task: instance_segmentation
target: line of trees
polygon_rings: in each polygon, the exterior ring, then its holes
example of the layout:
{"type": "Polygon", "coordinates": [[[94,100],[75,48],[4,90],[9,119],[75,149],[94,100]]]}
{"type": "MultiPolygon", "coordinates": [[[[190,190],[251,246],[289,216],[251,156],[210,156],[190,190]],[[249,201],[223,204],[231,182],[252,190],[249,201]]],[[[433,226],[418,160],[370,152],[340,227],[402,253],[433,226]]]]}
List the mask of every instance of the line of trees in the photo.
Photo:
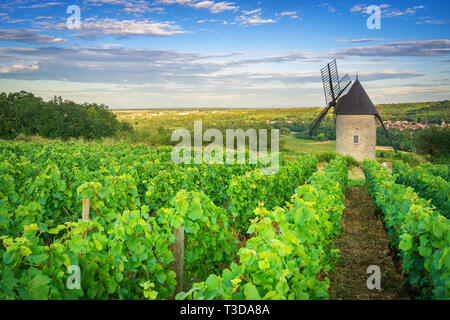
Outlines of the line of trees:
{"type": "Polygon", "coordinates": [[[122,131],[129,131],[133,130],[129,123],[119,121],[107,106],[95,104],[78,104],[72,101],[64,100],[60,97],[55,97],[49,101],[45,101],[41,98],[35,96],[31,93],[24,91],[12,93],[0,93],[0,138],[7,139],[13,139],[21,134],[29,136],[38,135],[45,138],[66,140],[70,138],[82,138],[86,140],[94,140],[113,136],[122,131]]]}
{"type": "MultiPolygon", "coordinates": [[[[284,124],[287,129],[297,132],[294,136],[299,139],[309,139],[319,141],[336,140],[336,127],[334,121],[330,118],[326,118],[317,129],[312,137],[309,137],[310,124],[314,120],[294,122],[289,124],[284,124]]],[[[389,132],[396,146],[399,150],[411,152],[417,149],[417,142],[416,136],[420,133],[425,132],[429,129],[418,129],[414,130],[412,129],[402,130],[391,128],[390,127],[389,132]]],[[[383,128],[377,126],[376,134],[378,146],[392,146],[383,128]]],[[[433,129],[431,135],[435,134],[439,129],[433,129]]],[[[274,127],[280,127],[276,123],[274,127]]],[[[426,143],[422,143],[422,145],[426,145],[426,143]]]]}
{"type": "MultiPolygon", "coordinates": [[[[309,137],[310,124],[312,123],[313,119],[309,122],[292,124],[289,128],[300,130],[295,135],[296,138],[301,139],[308,139],[320,141],[335,140],[336,138],[336,127],[334,121],[331,119],[325,119],[317,129],[312,137],[309,137]]],[[[392,137],[397,148],[404,151],[412,151],[414,148],[414,137],[416,132],[413,130],[407,130],[389,129],[389,132],[392,137]]],[[[381,127],[377,127],[377,145],[382,146],[392,146],[384,131],[381,127]]]]}
{"type": "MultiPolygon", "coordinates": [[[[406,130],[402,130],[392,128],[388,129],[394,143],[398,150],[412,152],[415,148],[415,137],[418,131],[423,130],[421,129],[414,130],[410,129],[406,130]]],[[[382,146],[391,146],[391,143],[384,130],[382,127],[377,127],[376,131],[377,145],[382,146]]]]}

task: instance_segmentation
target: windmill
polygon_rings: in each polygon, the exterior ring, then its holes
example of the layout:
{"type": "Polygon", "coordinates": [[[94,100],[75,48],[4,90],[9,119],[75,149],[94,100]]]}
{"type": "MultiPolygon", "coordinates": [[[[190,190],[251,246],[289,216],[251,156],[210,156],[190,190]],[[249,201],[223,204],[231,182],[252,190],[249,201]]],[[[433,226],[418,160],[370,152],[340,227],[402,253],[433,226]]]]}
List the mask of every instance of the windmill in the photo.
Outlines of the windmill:
{"type": "Polygon", "coordinates": [[[322,81],[323,83],[326,106],[312,123],[309,134],[311,136],[318,127],[325,117],[330,109],[334,107],[334,112],[336,123],[336,152],[345,155],[350,155],[360,162],[366,158],[374,159],[376,155],[376,124],[377,120],[383,128],[393,147],[396,152],[398,152],[376,108],[371,101],[358,79],[356,79],[353,85],[348,74],[340,79],[337,68],[336,60],[334,60],[321,69],[322,81]]]}

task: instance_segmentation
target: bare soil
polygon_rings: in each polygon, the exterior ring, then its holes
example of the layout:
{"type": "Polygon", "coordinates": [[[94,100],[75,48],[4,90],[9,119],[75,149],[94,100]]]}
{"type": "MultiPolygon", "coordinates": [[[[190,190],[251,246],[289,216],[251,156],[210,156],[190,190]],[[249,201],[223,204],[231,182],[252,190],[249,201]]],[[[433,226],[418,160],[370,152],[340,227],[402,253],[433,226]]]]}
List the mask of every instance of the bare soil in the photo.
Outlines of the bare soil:
{"type": "Polygon", "coordinates": [[[365,186],[347,187],[346,194],[345,209],[341,218],[342,229],[339,236],[335,241],[335,245],[340,251],[338,260],[330,272],[330,279],[331,283],[329,289],[330,299],[343,300],[410,300],[411,296],[408,289],[402,285],[403,277],[396,265],[389,247],[389,241],[381,217],[376,214],[374,204],[365,186]],[[367,273],[367,268],[372,265],[379,266],[381,271],[381,289],[368,290],[366,283],[371,274],[367,273]]]}

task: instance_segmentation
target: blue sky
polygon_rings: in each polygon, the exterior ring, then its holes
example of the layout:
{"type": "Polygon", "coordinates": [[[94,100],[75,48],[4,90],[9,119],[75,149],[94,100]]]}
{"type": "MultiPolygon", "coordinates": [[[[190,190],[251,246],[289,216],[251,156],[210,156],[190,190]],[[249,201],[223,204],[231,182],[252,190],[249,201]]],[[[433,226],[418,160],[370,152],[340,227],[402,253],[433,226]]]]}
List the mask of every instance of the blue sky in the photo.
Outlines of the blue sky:
{"type": "Polygon", "coordinates": [[[450,54],[450,4],[444,1],[384,1],[380,2],[275,0],[269,1],[173,0],[56,0],[46,1],[24,0],[3,0],[0,6],[0,91],[28,90],[47,99],[56,95],[79,102],[94,102],[103,103],[113,108],[126,107],[265,107],[323,106],[324,101],[319,69],[336,57],[341,77],[347,72],[354,80],[356,73],[374,103],[381,103],[442,100],[450,98],[449,72],[450,54]],[[368,29],[366,22],[369,16],[365,9],[370,5],[378,5],[381,10],[381,29],[368,29]],[[70,15],[66,9],[71,5],[79,6],[81,14],[81,29],[68,29],[66,22],[70,15]]]}

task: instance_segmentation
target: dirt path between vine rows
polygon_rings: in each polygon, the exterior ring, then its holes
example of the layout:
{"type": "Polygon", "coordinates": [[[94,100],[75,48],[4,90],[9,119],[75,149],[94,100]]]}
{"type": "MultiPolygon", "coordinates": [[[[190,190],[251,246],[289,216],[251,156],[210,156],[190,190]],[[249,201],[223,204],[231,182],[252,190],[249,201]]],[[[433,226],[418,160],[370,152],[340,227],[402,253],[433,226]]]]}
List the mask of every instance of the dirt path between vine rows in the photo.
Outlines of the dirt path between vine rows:
{"type": "Polygon", "coordinates": [[[345,209],[341,218],[341,231],[339,236],[335,241],[335,245],[340,251],[338,260],[330,274],[331,281],[329,291],[330,299],[345,300],[359,300],[410,299],[409,290],[402,286],[402,278],[401,269],[395,266],[389,247],[389,241],[380,216],[376,214],[374,204],[365,186],[347,187],[346,194],[345,209]],[[371,274],[367,273],[367,268],[372,265],[379,266],[381,273],[381,290],[369,290],[366,283],[371,274]]]}

